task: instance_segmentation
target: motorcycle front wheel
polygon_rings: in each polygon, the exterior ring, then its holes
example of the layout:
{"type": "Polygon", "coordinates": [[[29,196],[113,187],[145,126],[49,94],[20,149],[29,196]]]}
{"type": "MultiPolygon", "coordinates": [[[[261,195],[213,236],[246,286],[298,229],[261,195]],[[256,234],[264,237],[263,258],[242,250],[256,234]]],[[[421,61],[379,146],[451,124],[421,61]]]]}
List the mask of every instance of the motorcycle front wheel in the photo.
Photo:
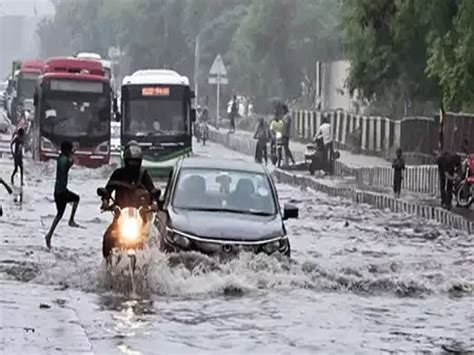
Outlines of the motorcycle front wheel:
{"type": "Polygon", "coordinates": [[[474,201],[474,199],[471,192],[471,185],[465,182],[462,182],[459,187],[457,193],[456,199],[457,199],[458,206],[464,208],[469,208],[472,204],[474,201]]]}

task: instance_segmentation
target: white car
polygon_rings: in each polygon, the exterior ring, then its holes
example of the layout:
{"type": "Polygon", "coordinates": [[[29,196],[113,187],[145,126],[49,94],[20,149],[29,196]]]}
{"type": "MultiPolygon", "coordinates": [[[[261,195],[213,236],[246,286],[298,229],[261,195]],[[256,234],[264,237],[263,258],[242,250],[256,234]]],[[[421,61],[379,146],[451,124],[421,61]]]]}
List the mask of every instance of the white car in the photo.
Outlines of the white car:
{"type": "Polygon", "coordinates": [[[111,151],[114,152],[120,151],[121,146],[120,135],[120,123],[118,122],[111,122],[111,151]]]}

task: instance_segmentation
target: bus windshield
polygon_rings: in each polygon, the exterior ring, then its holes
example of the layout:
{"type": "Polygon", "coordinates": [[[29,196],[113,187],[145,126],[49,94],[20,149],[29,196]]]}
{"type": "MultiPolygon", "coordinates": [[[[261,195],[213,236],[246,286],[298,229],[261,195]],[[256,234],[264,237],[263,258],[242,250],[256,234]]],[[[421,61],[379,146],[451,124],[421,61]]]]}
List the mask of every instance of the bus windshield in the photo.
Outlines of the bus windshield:
{"type": "Polygon", "coordinates": [[[108,100],[108,95],[74,92],[48,92],[46,96],[42,113],[42,130],[46,133],[68,137],[84,137],[82,136],[96,137],[107,136],[110,132],[110,100],[108,100]]]}
{"type": "Polygon", "coordinates": [[[126,135],[141,136],[185,134],[187,131],[187,113],[186,105],[181,100],[147,99],[146,98],[140,99],[136,98],[128,101],[124,123],[124,130],[126,135]]]}
{"type": "Polygon", "coordinates": [[[38,77],[39,77],[39,73],[22,73],[19,79],[18,86],[19,84],[18,92],[19,90],[19,96],[20,96],[25,99],[32,99],[34,95],[36,85],[38,77]]]}

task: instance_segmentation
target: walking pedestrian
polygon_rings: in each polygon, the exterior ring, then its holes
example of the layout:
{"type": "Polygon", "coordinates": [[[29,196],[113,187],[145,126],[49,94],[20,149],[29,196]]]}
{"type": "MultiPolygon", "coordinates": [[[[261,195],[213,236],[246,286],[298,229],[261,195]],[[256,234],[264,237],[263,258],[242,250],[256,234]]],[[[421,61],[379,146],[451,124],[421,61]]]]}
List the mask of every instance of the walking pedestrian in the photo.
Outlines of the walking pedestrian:
{"type": "Polygon", "coordinates": [[[25,133],[24,128],[19,128],[11,143],[10,147],[14,162],[14,168],[13,172],[11,176],[11,184],[14,185],[14,179],[16,174],[20,169],[21,185],[22,186],[24,185],[23,172],[23,157],[24,135],[25,133]]]}
{"type": "Polygon", "coordinates": [[[289,165],[289,160],[291,159],[293,165],[295,165],[295,160],[293,156],[289,146],[290,142],[292,122],[292,117],[287,105],[286,104],[282,106],[283,116],[284,129],[283,130],[283,144],[285,155],[285,165],[289,165]]]}
{"type": "Polygon", "coordinates": [[[454,182],[456,178],[456,174],[460,171],[462,163],[461,162],[461,158],[457,154],[444,151],[437,159],[439,178],[440,187],[441,205],[442,207],[450,210],[452,206],[452,202],[453,190],[454,182]]]}
{"type": "Polygon", "coordinates": [[[403,177],[402,173],[405,168],[405,164],[401,148],[396,149],[396,157],[393,162],[392,167],[394,171],[393,186],[394,193],[396,197],[400,197],[403,177]]]}
{"type": "Polygon", "coordinates": [[[46,241],[46,245],[50,250],[51,246],[51,239],[55,230],[65,211],[68,202],[73,204],[69,222],[69,227],[80,227],[75,221],[75,216],[80,199],[78,195],[72,192],[67,188],[68,182],[68,174],[70,169],[73,164],[73,148],[72,143],[68,141],[61,142],[61,153],[57,160],[56,180],[54,193],[54,197],[57,209],[57,213],[49,231],[45,238],[46,241]]]}
{"type": "Polygon", "coordinates": [[[255,161],[261,164],[264,159],[266,166],[268,162],[267,144],[270,139],[270,131],[268,126],[263,117],[259,119],[257,129],[254,135],[254,139],[258,139],[257,140],[255,155],[255,161]]]}
{"type": "Polygon", "coordinates": [[[322,123],[316,136],[314,140],[323,139],[324,149],[322,153],[324,170],[325,170],[327,174],[332,174],[333,157],[334,153],[333,148],[333,142],[332,129],[328,119],[328,117],[324,116],[322,123]]]}
{"type": "Polygon", "coordinates": [[[238,105],[236,96],[234,95],[233,97],[229,115],[230,127],[229,133],[234,133],[235,131],[235,121],[236,117],[238,114],[238,105]]]}

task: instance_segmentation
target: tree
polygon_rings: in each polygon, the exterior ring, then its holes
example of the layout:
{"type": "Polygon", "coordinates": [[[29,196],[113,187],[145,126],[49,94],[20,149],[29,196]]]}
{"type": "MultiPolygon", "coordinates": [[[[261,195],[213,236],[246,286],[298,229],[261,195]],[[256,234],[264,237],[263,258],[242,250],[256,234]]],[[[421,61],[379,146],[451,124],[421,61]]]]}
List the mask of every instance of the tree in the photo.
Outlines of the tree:
{"type": "Polygon", "coordinates": [[[450,25],[443,27],[444,31],[438,31],[436,36],[432,35],[432,45],[428,62],[427,72],[429,76],[438,80],[442,89],[443,104],[448,109],[454,110],[467,109],[473,109],[474,97],[474,29],[472,25],[474,17],[474,2],[467,0],[463,0],[458,2],[452,2],[449,14],[450,18],[450,25]]]}

